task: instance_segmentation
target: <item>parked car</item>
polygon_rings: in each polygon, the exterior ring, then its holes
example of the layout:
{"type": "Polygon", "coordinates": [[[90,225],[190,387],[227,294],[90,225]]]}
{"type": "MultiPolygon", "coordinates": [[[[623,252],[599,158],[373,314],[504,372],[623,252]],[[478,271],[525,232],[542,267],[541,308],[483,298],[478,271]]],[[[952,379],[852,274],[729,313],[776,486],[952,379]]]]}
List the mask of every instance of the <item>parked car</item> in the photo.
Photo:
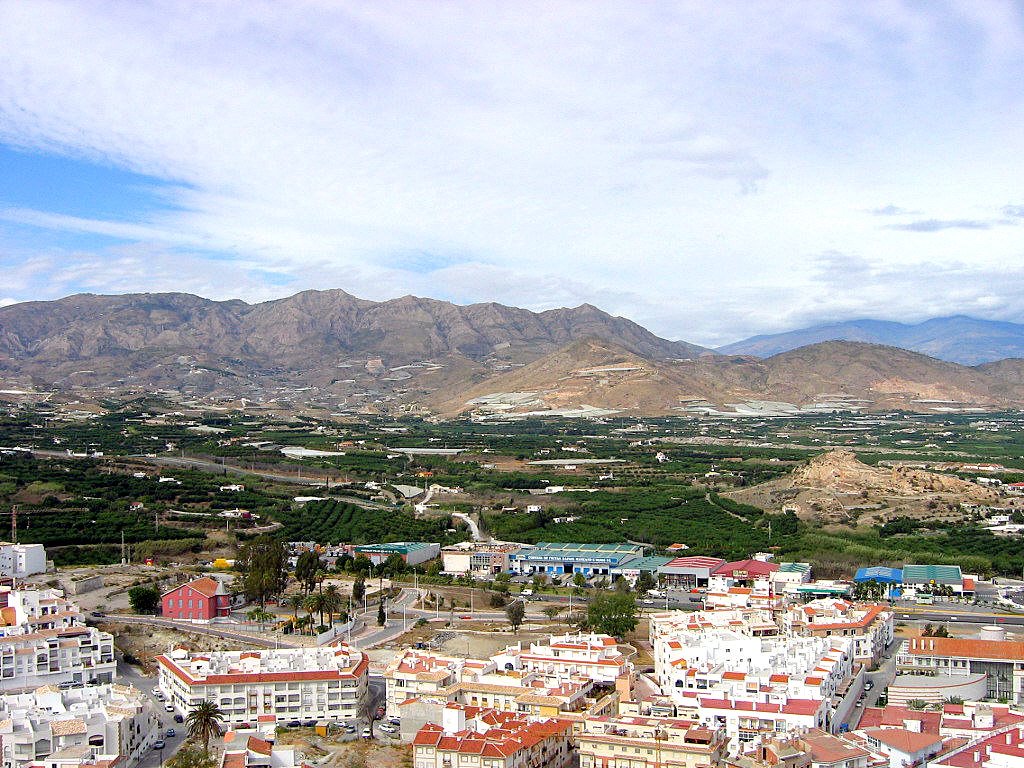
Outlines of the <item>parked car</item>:
{"type": "Polygon", "coordinates": [[[153,749],[162,750],[166,746],[164,740],[156,740],[153,745],[153,749]]]}
{"type": "Polygon", "coordinates": [[[387,721],[388,723],[397,726],[401,724],[401,719],[397,716],[390,716],[387,721]]]}
{"type": "Polygon", "coordinates": [[[170,703],[166,703],[164,706],[166,711],[169,712],[174,712],[174,706],[170,703]]]}
{"type": "Polygon", "coordinates": [[[373,737],[372,730],[368,727],[364,727],[361,734],[362,738],[368,739],[373,737]]]}
{"type": "Polygon", "coordinates": [[[301,723],[297,720],[292,720],[287,723],[287,727],[291,728],[295,728],[300,727],[301,723]]]}
{"type": "Polygon", "coordinates": [[[177,730],[172,727],[168,727],[166,731],[166,737],[171,738],[177,736],[176,731],[177,730]]]}
{"type": "Polygon", "coordinates": [[[384,723],[378,726],[379,730],[385,733],[391,734],[395,733],[398,729],[393,725],[386,723],[384,723]]]}
{"type": "Polygon", "coordinates": [[[180,714],[175,714],[173,718],[175,722],[180,724],[184,722],[184,716],[180,714]]]}

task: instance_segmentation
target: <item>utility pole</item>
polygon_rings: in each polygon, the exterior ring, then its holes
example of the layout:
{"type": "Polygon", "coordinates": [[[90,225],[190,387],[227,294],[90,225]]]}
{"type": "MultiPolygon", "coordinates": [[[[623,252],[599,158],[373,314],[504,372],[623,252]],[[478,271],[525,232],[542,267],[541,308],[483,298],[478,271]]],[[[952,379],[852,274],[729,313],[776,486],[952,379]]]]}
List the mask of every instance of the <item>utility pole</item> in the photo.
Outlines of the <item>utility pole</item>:
{"type": "Polygon", "coordinates": [[[122,528],[121,533],[121,564],[123,565],[127,564],[125,549],[125,543],[124,532],[122,528]]]}
{"type": "Polygon", "coordinates": [[[12,517],[11,520],[11,525],[12,543],[17,544],[17,519],[19,508],[19,504],[13,504],[11,510],[12,517]]]}

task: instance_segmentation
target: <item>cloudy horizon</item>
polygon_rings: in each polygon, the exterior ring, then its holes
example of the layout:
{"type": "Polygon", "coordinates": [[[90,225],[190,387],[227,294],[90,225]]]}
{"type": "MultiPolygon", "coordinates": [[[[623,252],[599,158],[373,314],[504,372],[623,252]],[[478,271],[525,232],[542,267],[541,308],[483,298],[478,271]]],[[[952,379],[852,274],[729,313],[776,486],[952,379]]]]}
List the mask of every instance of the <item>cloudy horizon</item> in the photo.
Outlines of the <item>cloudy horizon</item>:
{"type": "Polygon", "coordinates": [[[464,303],[495,301],[537,310],[588,303],[638,322],[661,336],[709,346],[819,323],[865,318],[911,322],[954,314],[1024,322],[1024,132],[1024,5],[1015,2],[595,3],[194,3],[0,2],[0,305],[77,293],[184,291],[215,299],[267,300],[309,289],[337,288],[374,301],[410,294],[464,303]]]}

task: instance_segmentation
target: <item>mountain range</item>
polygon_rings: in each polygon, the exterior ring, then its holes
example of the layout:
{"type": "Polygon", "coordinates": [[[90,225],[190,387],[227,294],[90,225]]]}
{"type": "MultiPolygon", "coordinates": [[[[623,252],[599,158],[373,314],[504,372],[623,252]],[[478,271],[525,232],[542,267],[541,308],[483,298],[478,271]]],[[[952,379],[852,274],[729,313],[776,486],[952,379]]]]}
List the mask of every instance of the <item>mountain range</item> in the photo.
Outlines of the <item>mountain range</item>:
{"type": "Polygon", "coordinates": [[[858,341],[897,347],[918,352],[943,360],[969,365],[978,365],[1008,358],[1024,358],[1024,324],[985,320],[960,315],[931,319],[915,324],[873,320],[859,320],[819,325],[776,334],[756,336],[717,348],[719,353],[767,357],[811,344],[828,341],[858,341]]]}
{"type": "MultiPolygon", "coordinates": [[[[303,292],[284,299],[254,304],[237,301],[214,301],[187,294],[77,295],[51,302],[28,302],[0,308],[0,388],[23,388],[70,393],[170,393],[186,397],[364,412],[415,412],[451,415],[472,411],[498,417],[512,413],[569,411],[583,407],[645,415],[735,408],[856,407],[869,408],[997,408],[1024,405],[1024,361],[1004,360],[973,367],[902,349],[861,341],[823,341],[772,354],[766,341],[755,354],[723,354],[690,343],[662,339],[626,318],[614,317],[590,305],[537,312],[490,303],[464,306],[409,296],[379,303],[360,299],[339,290],[303,292]]],[[[966,317],[956,328],[980,328],[966,317]]]]}

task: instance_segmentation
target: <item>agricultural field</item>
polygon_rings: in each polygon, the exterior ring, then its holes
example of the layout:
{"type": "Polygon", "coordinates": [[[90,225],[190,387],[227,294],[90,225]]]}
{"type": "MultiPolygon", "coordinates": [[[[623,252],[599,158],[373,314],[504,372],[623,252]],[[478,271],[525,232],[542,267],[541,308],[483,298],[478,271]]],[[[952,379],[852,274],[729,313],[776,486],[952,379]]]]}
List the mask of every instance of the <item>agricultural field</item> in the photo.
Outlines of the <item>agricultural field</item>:
{"type": "MultiPolygon", "coordinates": [[[[783,510],[784,504],[755,490],[781,482],[826,450],[851,450],[864,465],[881,468],[900,462],[948,463],[946,475],[975,483],[977,473],[956,468],[970,462],[1000,463],[1002,482],[1024,481],[1024,418],[1019,414],[830,414],[784,419],[612,418],[598,421],[542,419],[483,424],[374,417],[262,419],[242,414],[169,412],[171,407],[151,399],[113,406],[104,416],[80,422],[61,421],[44,412],[18,412],[0,420],[0,445],[52,451],[49,457],[0,454],[0,516],[15,503],[20,509],[19,539],[72,548],[82,558],[87,548],[129,542],[189,540],[197,543],[221,522],[203,517],[239,507],[250,511],[284,538],[360,543],[401,540],[459,541],[469,535],[450,512],[472,512],[487,533],[501,539],[521,541],[644,542],[658,549],[680,542],[692,553],[738,558],[769,549],[781,558],[813,561],[822,573],[841,575],[864,563],[954,562],[975,573],[1021,573],[1024,561],[1020,539],[993,536],[973,517],[954,514],[956,496],[909,514],[896,507],[821,520],[783,510]],[[393,486],[442,487],[428,508],[413,509],[418,497],[406,498],[393,486]],[[156,465],[173,459],[202,461],[205,471],[156,465]],[[227,483],[244,483],[245,491],[227,495],[217,489],[227,483]],[[103,452],[97,457],[60,457],[65,452],[103,452]],[[157,482],[159,473],[172,474],[182,485],[157,482]],[[317,498],[300,505],[292,497],[309,495],[317,498]],[[399,449],[428,449],[410,455],[399,449]]],[[[247,536],[243,526],[229,536],[247,536]]]]}

